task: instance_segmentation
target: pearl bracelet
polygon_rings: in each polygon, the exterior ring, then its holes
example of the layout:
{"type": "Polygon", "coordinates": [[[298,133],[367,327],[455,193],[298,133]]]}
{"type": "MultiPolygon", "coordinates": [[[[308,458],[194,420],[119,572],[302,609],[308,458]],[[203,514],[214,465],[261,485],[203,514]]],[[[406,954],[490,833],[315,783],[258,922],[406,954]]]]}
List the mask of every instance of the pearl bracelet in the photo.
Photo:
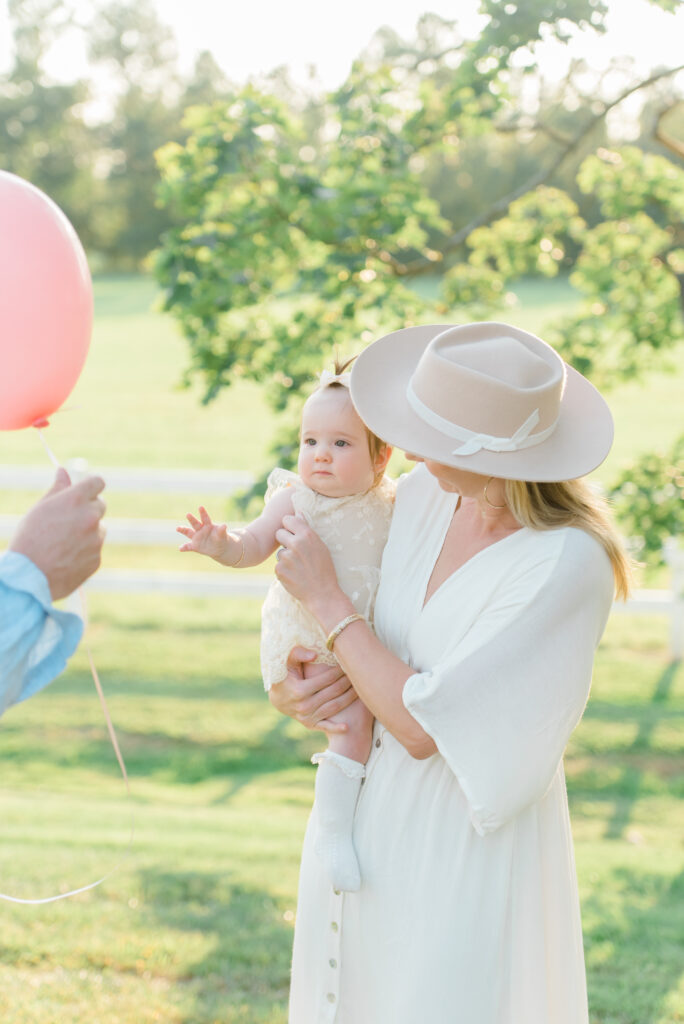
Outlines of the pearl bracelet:
{"type": "Polygon", "coordinates": [[[328,636],[326,640],[326,646],[329,651],[333,650],[334,643],[343,630],[350,624],[355,621],[365,621],[364,616],[357,613],[354,613],[341,620],[333,629],[328,636]]]}

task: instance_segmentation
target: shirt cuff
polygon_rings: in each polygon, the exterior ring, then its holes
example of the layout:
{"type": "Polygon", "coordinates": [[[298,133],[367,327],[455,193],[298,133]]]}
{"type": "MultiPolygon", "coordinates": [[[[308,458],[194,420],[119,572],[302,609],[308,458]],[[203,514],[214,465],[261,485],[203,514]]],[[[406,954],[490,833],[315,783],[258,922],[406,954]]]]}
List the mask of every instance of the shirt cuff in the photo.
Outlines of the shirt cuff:
{"type": "Polygon", "coordinates": [[[24,591],[36,599],[47,612],[52,611],[52,600],[47,579],[43,572],[26,556],[20,553],[12,551],[6,551],[0,558],[0,581],[16,591],[24,591]]]}
{"type": "Polygon", "coordinates": [[[0,589],[9,597],[10,605],[8,610],[12,613],[11,597],[12,591],[25,610],[23,618],[16,619],[16,633],[10,637],[14,651],[14,668],[2,682],[6,691],[0,705],[19,703],[41,690],[65,669],[68,659],[76,649],[83,633],[83,622],[77,614],[56,609],[53,605],[46,575],[28,558],[18,552],[9,551],[0,556],[0,589]],[[32,616],[29,611],[32,605],[35,611],[32,616]]]}

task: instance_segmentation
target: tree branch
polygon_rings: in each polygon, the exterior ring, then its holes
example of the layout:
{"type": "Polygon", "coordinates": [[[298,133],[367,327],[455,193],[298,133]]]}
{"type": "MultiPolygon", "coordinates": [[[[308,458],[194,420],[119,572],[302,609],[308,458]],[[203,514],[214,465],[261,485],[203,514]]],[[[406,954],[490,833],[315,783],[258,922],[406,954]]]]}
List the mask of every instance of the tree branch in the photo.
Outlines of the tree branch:
{"type": "MultiPolygon", "coordinates": [[[[563,163],[580,147],[582,142],[613,108],[617,106],[632,94],[684,69],[684,63],[676,67],[656,72],[648,78],[631,86],[613,100],[605,103],[601,111],[593,116],[579,133],[566,142],[562,149],[548,166],[531,177],[520,186],[494,202],[489,208],[447,239],[441,246],[435,246],[444,256],[460,248],[475,229],[490,224],[504,214],[514,201],[548,181],[563,163]]],[[[396,271],[403,276],[417,276],[434,270],[434,262],[422,257],[406,263],[395,262],[396,271]]]]}
{"type": "Polygon", "coordinates": [[[662,123],[667,114],[678,106],[680,103],[674,103],[660,112],[657,117],[654,129],[654,138],[676,155],[684,160],[684,141],[678,139],[666,132],[662,127],[662,123]]]}

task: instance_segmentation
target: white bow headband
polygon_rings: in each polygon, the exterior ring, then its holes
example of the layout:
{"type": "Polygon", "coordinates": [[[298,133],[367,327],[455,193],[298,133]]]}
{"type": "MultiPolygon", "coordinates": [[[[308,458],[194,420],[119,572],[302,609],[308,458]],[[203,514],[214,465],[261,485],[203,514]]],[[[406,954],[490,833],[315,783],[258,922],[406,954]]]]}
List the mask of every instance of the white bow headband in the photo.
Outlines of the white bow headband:
{"type": "Polygon", "coordinates": [[[340,374],[334,374],[324,369],[319,376],[319,387],[324,388],[334,383],[340,384],[345,387],[349,388],[351,375],[348,371],[340,374]]]}

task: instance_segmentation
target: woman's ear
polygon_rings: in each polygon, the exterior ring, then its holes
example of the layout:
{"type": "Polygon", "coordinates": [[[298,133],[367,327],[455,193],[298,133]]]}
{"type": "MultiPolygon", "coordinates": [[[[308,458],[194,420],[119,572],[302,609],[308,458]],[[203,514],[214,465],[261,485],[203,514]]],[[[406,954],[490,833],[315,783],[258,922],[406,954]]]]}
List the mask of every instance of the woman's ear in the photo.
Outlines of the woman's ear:
{"type": "Polygon", "coordinates": [[[376,475],[383,473],[391,457],[393,449],[390,445],[383,445],[376,456],[373,464],[376,475]]]}

